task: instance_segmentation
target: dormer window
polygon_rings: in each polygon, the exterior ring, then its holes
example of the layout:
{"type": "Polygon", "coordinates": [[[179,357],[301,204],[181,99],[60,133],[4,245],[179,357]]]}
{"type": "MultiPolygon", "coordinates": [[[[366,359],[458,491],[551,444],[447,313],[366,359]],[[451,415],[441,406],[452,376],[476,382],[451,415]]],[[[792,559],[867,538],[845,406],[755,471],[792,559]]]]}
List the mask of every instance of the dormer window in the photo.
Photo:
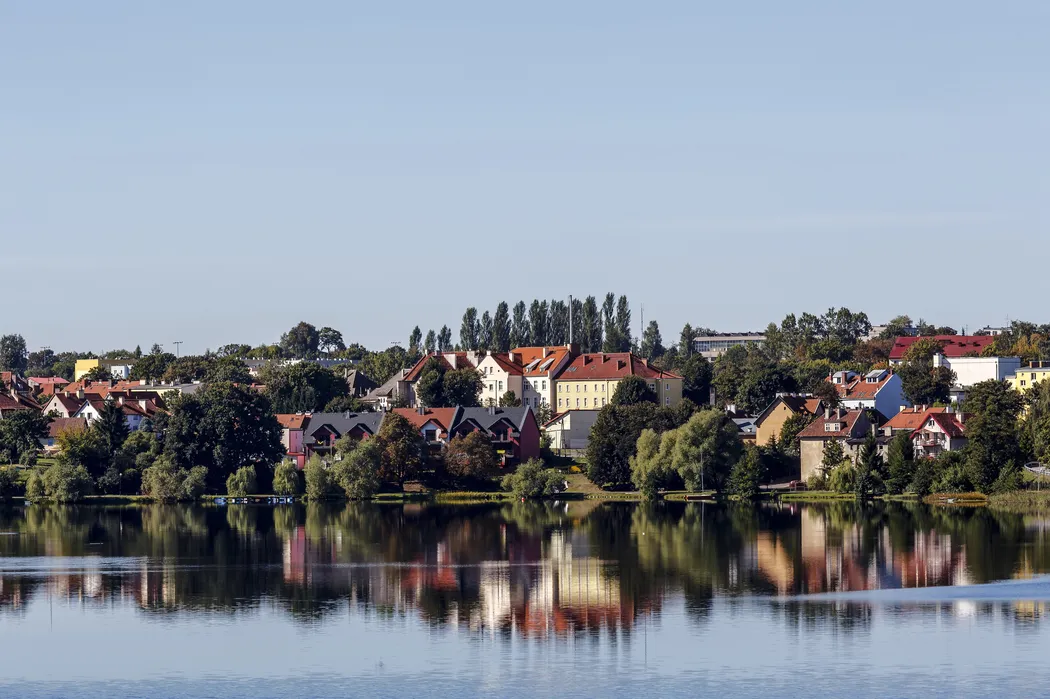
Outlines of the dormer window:
{"type": "Polygon", "coordinates": [[[842,424],[837,422],[825,422],[825,432],[837,432],[842,430],[842,424]]]}

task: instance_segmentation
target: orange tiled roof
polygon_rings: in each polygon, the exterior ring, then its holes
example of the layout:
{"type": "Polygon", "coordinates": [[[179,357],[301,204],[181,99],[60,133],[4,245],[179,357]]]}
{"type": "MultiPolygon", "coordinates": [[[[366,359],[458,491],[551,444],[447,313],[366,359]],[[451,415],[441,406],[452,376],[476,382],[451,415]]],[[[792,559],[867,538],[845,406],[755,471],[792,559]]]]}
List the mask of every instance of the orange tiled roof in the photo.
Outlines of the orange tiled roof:
{"type": "Polygon", "coordinates": [[[429,359],[435,358],[445,365],[446,369],[450,370],[468,368],[475,368],[467,357],[467,352],[457,352],[439,353],[423,356],[417,363],[408,373],[403,380],[407,382],[414,382],[422,372],[424,367],[429,359]],[[448,361],[448,355],[454,359],[455,366],[448,361]]]}
{"type": "Polygon", "coordinates": [[[834,386],[842,399],[855,400],[873,400],[882,388],[890,381],[894,374],[890,371],[884,379],[876,383],[868,383],[864,374],[857,374],[851,379],[841,384],[834,384],[830,377],[826,380],[834,386]]]}
{"type": "Polygon", "coordinates": [[[311,415],[305,414],[277,414],[276,417],[282,428],[295,430],[298,429],[302,429],[311,415]]]}
{"type": "Polygon", "coordinates": [[[943,407],[926,408],[919,406],[915,406],[901,411],[887,422],[884,426],[895,430],[915,430],[921,427],[926,421],[929,415],[937,413],[943,413],[947,409],[943,407]]]}
{"type": "Polygon", "coordinates": [[[392,411],[405,418],[417,428],[421,428],[430,421],[434,421],[446,432],[453,426],[458,408],[430,408],[424,409],[421,414],[420,409],[406,408],[396,408],[392,411]]]}
{"type": "Polygon", "coordinates": [[[994,336],[971,336],[949,335],[939,335],[931,337],[897,337],[889,356],[891,360],[901,360],[912,345],[921,340],[932,340],[941,344],[944,356],[948,358],[959,358],[971,354],[979,354],[996,340],[994,336]]]}
{"type": "Polygon", "coordinates": [[[649,366],[647,362],[630,353],[607,353],[583,354],[574,358],[559,375],[558,380],[599,380],[618,379],[633,375],[646,379],[683,378],[677,375],[649,366]]]}
{"type": "MultiPolygon", "coordinates": [[[[947,436],[956,438],[965,436],[965,424],[959,421],[957,413],[931,413],[928,417],[934,421],[947,436]]],[[[925,424],[913,431],[913,436],[918,433],[922,432],[925,424]]]]}
{"type": "Polygon", "coordinates": [[[843,438],[852,436],[853,429],[857,421],[864,411],[860,410],[845,410],[837,412],[833,411],[830,418],[821,415],[808,426],[799,432],[799,438],[817,438],[838,437],[843,438]],[[824,425],[829,422],[838,423],[843,423],[843,428],[836,431],[826,431],[824,425]]]}

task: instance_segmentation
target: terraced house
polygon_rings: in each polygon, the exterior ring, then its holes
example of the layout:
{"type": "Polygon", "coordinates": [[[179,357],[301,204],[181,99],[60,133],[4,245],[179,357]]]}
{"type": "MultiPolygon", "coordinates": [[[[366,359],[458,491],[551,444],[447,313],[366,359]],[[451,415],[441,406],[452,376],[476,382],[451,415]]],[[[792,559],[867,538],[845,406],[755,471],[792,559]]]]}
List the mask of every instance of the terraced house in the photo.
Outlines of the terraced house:
{"type": "Polygon", "coordinates": [[[656,395],[660,406],[674,406],[681,402],[683,395],[684,381],[682,377],[649,365],[648,360],[626,353],[606,353],[584,354],[575,357],[558,376],[555,382],[557,403],[553,407],[557,412],[579,409],[599,409],[609,403],[619,382],[629,376],[638,376],[644,379],[656,395]]]}

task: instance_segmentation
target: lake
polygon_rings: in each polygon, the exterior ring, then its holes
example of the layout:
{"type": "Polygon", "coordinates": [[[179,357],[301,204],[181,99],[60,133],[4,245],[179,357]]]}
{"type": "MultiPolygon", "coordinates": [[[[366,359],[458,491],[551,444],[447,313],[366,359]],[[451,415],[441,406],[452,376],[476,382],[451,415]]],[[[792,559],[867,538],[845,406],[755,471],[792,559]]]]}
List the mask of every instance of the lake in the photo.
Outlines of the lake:
{"type": "Polygon", "coordinates": [[[1050,694],[1050,581],[1050,519],[907,504],[766,505],[756,508],[695,503],[632,504],[578,501],[546,504],[283,506],[44,506],[0,508],[0,696],[35,697],[534,697],[686,696],[779,697],[1035,697],[1050,694]]]}

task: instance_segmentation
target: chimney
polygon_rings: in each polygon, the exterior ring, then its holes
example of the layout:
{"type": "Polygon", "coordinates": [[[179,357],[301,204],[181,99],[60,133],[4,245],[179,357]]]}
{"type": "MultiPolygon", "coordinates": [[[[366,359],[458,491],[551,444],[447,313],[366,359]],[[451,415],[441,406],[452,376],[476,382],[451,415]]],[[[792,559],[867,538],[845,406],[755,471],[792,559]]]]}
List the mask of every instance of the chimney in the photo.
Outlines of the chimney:
{"type": "Polygon", "coordinates": [[[421,415],[421,416],[426,414],[426,407],[422,405],[419,405],[417,409],[419,415],[421,415]]]}
{"type": "Polygon", "coordinates": [[[956,420],[961,424],[965,424],[965,414],[961,411],[959,411],[956,415],[956,420]]]}
{"type": "Polygon", "coordinates": [[[830,420],[831,416],[831,412],[832,412],[830,407],[826,407],[824,412],[824,416],[825,420],[830,420]]]}
{"type": "Polygon", "coordinates": [[[544,359],[549,355],[549,351],[547,347],[545,345],[542,350],[542,358],[544,358],[544,359]]]}
{"type": "Polygon", "coordinates": [[[496,415],[496,408],[495,406],[491,406],[486,410],[488,410],[488,414],[493,416],[496,415]]]}
{"type": "Polygon", "coordinates": [[[648,359],[646,358],[641,358],[641,363],[644,367],[648,367],[648,359]]]}
{"type": "Polygon", "coordinates": [[[77,399],[83,400],[85,396],[84,389],[83,391],[83,386],[82,386],[77,389],[76,394],[77,399]]]}
{"type": "Polygon", "coordinates": [[[514,352],[510,352],[508,353],[509,361],[512,363],[517,364],[519,360],[518,355],[514,352]]]}

